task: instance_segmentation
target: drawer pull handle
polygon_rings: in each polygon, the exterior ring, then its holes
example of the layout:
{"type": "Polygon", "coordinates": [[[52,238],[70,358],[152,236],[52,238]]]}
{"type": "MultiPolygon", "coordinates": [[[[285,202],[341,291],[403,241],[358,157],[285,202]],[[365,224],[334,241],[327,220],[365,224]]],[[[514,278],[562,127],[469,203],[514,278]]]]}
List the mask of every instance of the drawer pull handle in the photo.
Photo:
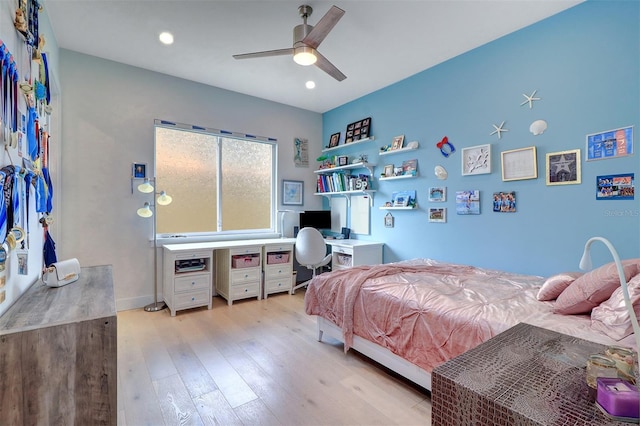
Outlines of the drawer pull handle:
{"type": "Polygon", "coordinates": [[[249,277],[247,276],[249,275],[245,274],[245,278],[249,277]]]}
{"type": "Polygon", "coordinates": [[[192,285],[195,285],[195,281],[192,281],[192,285]]]}
{"type": "Polygon", "coordinates": [[[195,301],[195,297],[191,297],[193,298],[190,300],[195,301]]]}
{"type": "Polygon", "coordinates": [[[248,292],[248,289],[243,290],[246,292],[248,292]]]}

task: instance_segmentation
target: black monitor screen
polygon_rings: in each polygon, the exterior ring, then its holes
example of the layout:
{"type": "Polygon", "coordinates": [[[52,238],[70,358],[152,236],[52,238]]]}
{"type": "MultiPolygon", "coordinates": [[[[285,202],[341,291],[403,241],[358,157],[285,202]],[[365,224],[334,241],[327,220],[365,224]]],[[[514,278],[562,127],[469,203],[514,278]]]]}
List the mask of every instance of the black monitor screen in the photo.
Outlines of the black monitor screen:
{"type": "Polygon", "coordinates": [[[307,227],[312,227],[318,229],[331,229],[331,211],[327,210],[320,211],[305,211],[300,214],[300,229],[307,227]]]}

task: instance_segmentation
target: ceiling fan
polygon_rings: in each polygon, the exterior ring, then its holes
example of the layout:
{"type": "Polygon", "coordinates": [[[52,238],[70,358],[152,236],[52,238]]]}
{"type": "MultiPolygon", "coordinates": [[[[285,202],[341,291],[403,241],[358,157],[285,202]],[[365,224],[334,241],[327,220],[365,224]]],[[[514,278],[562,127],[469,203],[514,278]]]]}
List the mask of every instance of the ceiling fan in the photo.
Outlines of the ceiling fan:
{"type": "Polygon", "coordinates": [[[296,63],[306,66],[314,64],[340,82],[347,77],[339,70],[327,59],[317,51],[318,47],[332,29],[346,12],[334,5],[320,20],[315,26],[307,25],[307,18],[312,14],[313,8],[307,5],[301,5],[298,9],[299,13],[303,20],[303,24],[297,25],[293,31],[293,47],[289,48],[233,55],[234,59],[244,59],[265,57],[287,55],[293,55],[293,58],[296,63]]]}

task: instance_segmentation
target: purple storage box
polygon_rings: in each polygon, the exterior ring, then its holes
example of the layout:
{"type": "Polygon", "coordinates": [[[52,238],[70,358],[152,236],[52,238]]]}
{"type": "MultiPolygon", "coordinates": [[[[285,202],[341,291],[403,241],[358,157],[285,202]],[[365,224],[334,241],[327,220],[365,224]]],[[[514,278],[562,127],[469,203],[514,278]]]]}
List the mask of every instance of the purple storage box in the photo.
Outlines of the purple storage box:
{"type": "Polygon", "coordinates": [[[640,392],[637,387],[629,383],[618,378],[605,378],[599,377],[597,380],[597,402],[610,416],[623,417],[635,419],[640,418],[640,392]]]}

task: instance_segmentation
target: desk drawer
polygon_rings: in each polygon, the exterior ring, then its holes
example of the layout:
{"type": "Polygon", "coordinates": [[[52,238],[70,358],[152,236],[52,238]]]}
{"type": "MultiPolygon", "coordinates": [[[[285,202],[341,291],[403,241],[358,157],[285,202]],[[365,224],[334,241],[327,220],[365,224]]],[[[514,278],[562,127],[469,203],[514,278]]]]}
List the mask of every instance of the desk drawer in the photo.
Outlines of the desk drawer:
{"type": "Polygon", "coordinates": [[[185,253],[179,253],[172,257],[176,260],[193,259],[204,258],[208,258],[212,257],[212,251],[210,250],[202,250],[204,251],[190,252],[192,251],[185,253]]]}
{"type": "Polygon", "coordinates": [[[241,285],[235,285],[230,288],[230,300],[235,300],[244,298],[255,297],[259,296],[259,292],[260,286],[258,281],[253,283],[245,283],[241,285]]]}
{"type": "Polygon", "coordinates": [[[232,286],[240,283],[244,283],[254,281],[260,281],[260,268],[246,268],[244,269],[231,272],[231,284],[232,286]]]}
{"type": "Polygon", "coordinates": [[[211,284],[211,279],[210,274],[203,274],[199,275],[191,275],[187,277],[176,277],[174,280],[174,288],[176,293],[181,292],[194,290],[201,289],[207,289],[211,284]]]}
{"type": "Polygon", "coordinates": [[[288,277],[290,280],[292,273],[292,264],[283,264],[281,265],[277,265],[269,266],[265,267],[265,280],[278,279],[284,279],[288,277]]]}
{"type": "Polygon", "coordinates": [[[353,249],[349,247],[337,246],[332,246],[332,252],[335,253],[341,253],[351,255],[353,255],[353,249]]]}
{"type": "Polygon", "coordinates": [[[292,251],[293,249],[293,244],[289,244],[285,243],[286,244],[268,244],[264,246],[265,248],[265,253],[277,252],[288,251],[292,251]]]}
{"type": "Polygon", "coordinates": [[[210,303],[210,293],[208,289],[203,290],[185,293],[175,294],[175,310],[185,309],[186,308],[207,305],[210,303]]]}
{"type": "Polygon", "coordinates": [[[261,246],[245,246],[247,247],[242,247],[234,248],[229,250],[230,255],[239,255],[256,254],[260,254],[261,252],[261,246]]]}

